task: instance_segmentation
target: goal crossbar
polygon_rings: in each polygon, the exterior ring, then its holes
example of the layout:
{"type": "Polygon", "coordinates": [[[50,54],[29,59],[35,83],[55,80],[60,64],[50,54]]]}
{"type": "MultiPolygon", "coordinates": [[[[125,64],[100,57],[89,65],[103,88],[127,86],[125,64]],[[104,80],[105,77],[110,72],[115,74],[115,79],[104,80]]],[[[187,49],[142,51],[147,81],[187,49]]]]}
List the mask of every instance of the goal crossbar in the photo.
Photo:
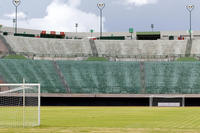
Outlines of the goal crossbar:
{"type": "Polygon", "coordinates": [[[0,88],[2,86],[3,87],[7,87],[8,85],[11,86],[40,86],[40,84],[29,84],[25,83],[23,84],[0,84],[0,88]]]}
{"type": "Polygon", "coordinates": [[[0,95],[3,94],[15,92],[19,91],[23,89],[32,89],[30,87],[26,87],[22,88],[23,87],[19,87],[11,90],[0,92],[0,95]]]}

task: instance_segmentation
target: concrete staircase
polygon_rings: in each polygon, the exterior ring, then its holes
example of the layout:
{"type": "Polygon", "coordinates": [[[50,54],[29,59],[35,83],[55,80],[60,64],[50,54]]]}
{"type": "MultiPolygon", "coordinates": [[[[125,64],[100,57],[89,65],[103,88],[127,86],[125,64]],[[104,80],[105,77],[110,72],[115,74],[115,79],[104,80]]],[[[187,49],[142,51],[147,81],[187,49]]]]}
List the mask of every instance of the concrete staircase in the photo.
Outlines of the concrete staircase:
{"type": "Polygon", "coordinates": [[[188,40],[187,42],[186,49],[185,56],[188,57],[191,55],[192,45],[193,40],[192,42],[192,40],[188,40]]]}
{"type": "Polygon", "coordinates": [[[141,94],[145,94],[146,90],[145,79],[145,67],[144,62],[140,62],[140,73],[141,83],[142,91],[141,89],[141,94]]]}
{"type": "Polygon", "coordinates": [[[94,57],[98,57],[98,52],[97,48],[95,44],[95,41],[91,39],[89,40],[92,52],[92,54],[94,57]]]}
{"type": "Polygon", "coordinates": [[[62,83],[66,89],[67,94],[68,93],[71,93],[71,91],[67,83],[67,82],[64,77],[60,69],[60,68],[56,62],[57,61],[53,61],[54,66],[56,70],[56,71],[58,74],[60,78],[62,83]]]}
{"type": "Polygon", "coordinates": [[[11,48],[10,46],[2,35],[0,35],[0,58],[2,58],[8,54],[10,54],[14,53],[11,48]]]}

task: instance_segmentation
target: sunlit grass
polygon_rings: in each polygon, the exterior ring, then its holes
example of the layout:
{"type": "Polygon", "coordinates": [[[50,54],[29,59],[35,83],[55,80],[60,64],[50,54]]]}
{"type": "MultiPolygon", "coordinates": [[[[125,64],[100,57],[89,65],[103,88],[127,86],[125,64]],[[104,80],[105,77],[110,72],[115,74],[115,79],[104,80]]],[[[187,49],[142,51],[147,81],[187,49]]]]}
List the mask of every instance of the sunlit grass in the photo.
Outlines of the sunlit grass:
{"type": "Polygon", "coordinates": [[[14,129],[0,129],[0,132],[61,132],[73,133],[82,132],[97,132],[102,133],[107,132],[111,133],[116,132],[116,133],[121,132],[132,132],[136,133],[157,132],[167,132],[165,133],[172,132],[200,132],[200,108],[160,108],[138,107],[41,107],[41,127],[30,128],[20,129],[22,128],[14,129]]]}

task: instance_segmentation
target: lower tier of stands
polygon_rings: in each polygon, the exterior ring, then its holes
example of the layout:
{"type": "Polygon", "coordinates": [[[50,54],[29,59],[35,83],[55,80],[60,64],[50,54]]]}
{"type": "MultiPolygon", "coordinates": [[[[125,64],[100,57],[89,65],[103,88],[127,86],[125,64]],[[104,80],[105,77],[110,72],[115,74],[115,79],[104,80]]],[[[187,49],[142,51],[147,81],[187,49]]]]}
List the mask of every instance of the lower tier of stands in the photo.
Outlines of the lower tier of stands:
{"type": "Polygon", "coordinates": [[[5,83],[21,83],[23,78],[25,78],[27,83],[40,83],[41,87],[42,93],[60,93],[69,94],[67,93],[76,94],[200,94],[200,62],[147,62],[143,63],[139,62],[100,62],[78,61],[45,61],[23,60],[0,60],[0,79],[5,83]]]}

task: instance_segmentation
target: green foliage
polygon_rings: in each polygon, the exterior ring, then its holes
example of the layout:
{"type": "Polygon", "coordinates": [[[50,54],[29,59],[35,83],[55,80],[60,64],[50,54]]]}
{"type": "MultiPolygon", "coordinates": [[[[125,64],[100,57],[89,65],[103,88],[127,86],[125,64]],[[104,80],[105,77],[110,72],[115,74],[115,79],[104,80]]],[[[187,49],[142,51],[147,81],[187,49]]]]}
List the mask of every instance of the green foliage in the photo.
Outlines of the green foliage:
{"type": "Polygon", "coordinates": [[[45,132],[49,133],[52,132],[59,133],[57,132],[76,133],[86,133],[84,132],[90,133],[94,132],[103,133],[160,133],[189,133],[200,132],[200,108],[158,108],[140,107],[134,108],[136,107],[41,107],[41,126],[33,128],[18,128],[14,129],[14,128],[9,129],[1,128],[0,132],[5,133],[10,133],[19,132],[25,133],[30,132],[30,133],[34,132],[41,133],[45,132]]]}
{"type": "Polygon", "coordinates": [[[3,58],[5,59],[27,59],[25,56],[21,55],[9,55],[5,57],[3,58]]]}
{"type": "Polygon", "coordinates": [[[191,57],[185,57],[177,59],[177,61],[199,61],[195,58],[191,57]]]}
{"type": "Polygon", "coordinates": [[[107,61],[109,60],[104,57],[90,57],[86,60],[89,61],[107,61]]]}

